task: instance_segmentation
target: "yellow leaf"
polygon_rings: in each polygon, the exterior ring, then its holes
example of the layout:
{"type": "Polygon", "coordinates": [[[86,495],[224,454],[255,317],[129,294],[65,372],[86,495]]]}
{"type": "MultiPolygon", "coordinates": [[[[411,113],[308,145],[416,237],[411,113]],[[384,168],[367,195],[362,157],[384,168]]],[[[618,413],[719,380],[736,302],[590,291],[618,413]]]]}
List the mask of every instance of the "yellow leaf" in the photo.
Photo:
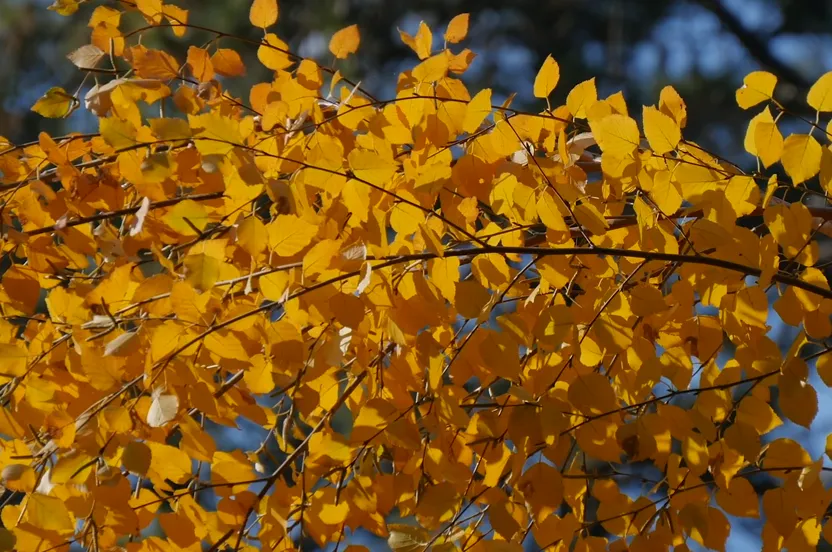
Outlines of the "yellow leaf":
{"type": "Polygon", "coordinates": [[[785,438],[780,438],[771,442],[765,450],[765,454],[762,464],[762,468],[773,470],[777,468],[800,468],[811,464],[811,458],[800,444],[791,439],[785,438]]]}
{"type": "Polygon", "coordinates": [[[179,64],[175,58],[163,50],[147,49],[139,46],[131,49],[133,53],[132,63],[137,75],[142,78],[163,80],[176,78],[178,75],[179,64]]]}
{"type": "Polygon", "coordinates": [[[421,60],[428,58],[431,54],[432,42],[432,32],[424,21],[421,21],[416,36],[414,37],[399,29],[400,39],[414,51],[421,60]]]}
{"type": "Polygon", "coordinates": [[[444,247],[441,241],[441,237],[432,229],[425,224],[419,223],[419,229],[422,237],[428,250],[439,257],[444,257],[444,247]]]}
{"type": "Polygon", "coordinates": [[[543,310],[536,320],[532,333],[538,341],[539,346],[543,349],[549,351],[555,351],[559,350],[561,345],[566,340],[572,329],[573,319],[571,310],[565,305],[554,305],[543,310]]]}
{"type": "Polygon", "coordinates": [[[633,314],[640,316],[647,316],[667,309],[668,307],[664,300],[661,290],[655,287],[645,284],[639,284],[630,290],[630,304],[633,314]]]}
{"type": "Polygon", "coordinates": [[[262,355],[255,355],[251,360],[251,364],[244,373],[244,380],[249,390],[253,393],[263,394],[271,392],[275,387],[272,371],[272,363],[262,355]]]}
{"type": "Polygon", "coordinates": [[[214,154],[224,156],[233,150],[236,144],[242,144],[243,140],[239,124],[228,116],[222,116],[217,113],[207,113],[199,115],[189,115],[189,124],[194,133],[194,136],[198,138],[195,142],[197,149],[204,155],[210,155],[214,154]]]}
{"type": "Polygon", "coordinates": [[[41,494],[30,494],[27,499],[25,513],[25,521],[40,529],[48,531],[55,531],[63,534],[73,532],[74,528],[74,524],[69,512],[63,500],[56,497],[52,497],[41,494]]]}
{"type": "Polygon", "coordinates": [[[456,283],[459,282],[459,270],[460,262],[457,257],[444,257],[446,258],[433,259],[428,263],[430,279],[439,290],[443,297],[453,303],[456,291],[456,283]]]}
{"type": "Polygon", "coordinates": [[[595,77],[577,84],[568,94],[566,102],[567,107],[575,118],[586,118],[586,110],[597,101],[597,93],[595,83],[595,77]]]}
{"type": "Polygon", "coordinates": [[[491,298],[490,292],[478,282],[474,280],[468,280],[460,282],[458,280],[455,285],[454,303],[459,314],[466,318],[477,319],[481,314],[483,309],[488,303],[491,298]]]}
{"type": "Polygon", "coordinates": [[[514,380],[520,372],[520,363],[517,343],[506,332],[496,332],[488,330],[483,330],[488,334],[480,343],[479,351],[483,359],[488,359],[489,363],[483,367],[486,371],[495,376],[510,380],[514,380]]]}
{"type": "Polygon", "coordinates": [[[257,53],[258,58],[264,66],[275,71],[283,70],[289,67],[294,63],[293,59],[289,54],[288,45],[272,33],[268,33],[259,47],[257,53]]]}
{"type": "Polygon", "coordinates": [[[246,362],[250,360],[250,354],[237,334],[232,331],[221,330],[213,332],[206,336],[204,342],[206,350],[207,349],[221,358],[238,360],[246,362]]]}
{"type": "Polygon", "coordinates": [[[179,444],[179,448],[194,459],[205,462],[210,463],[216,450],[216,446],[212,437],[201,428],[198,423],[189,416],[185,416],[180,420],[179,429],[182,434],[182,439],[179,444]]]}
{"type": "Polygon", "coordinates": [[[248,482],[256,477],[255,473],[252,466],[241,452],[238,450],[231,453],[223,452],[219,451],[215,452],[211,465],[211,480],[212,484],[218,485],[214,490],[221,496],[228,496],[240,492],[248,487],[248,482]],[[237,482],[244,482],[239,485],[229,486],[228,485],[218,486],[226,483],[235,483],[237,482]]]}
{"type": "Polygon", "coordinates": [[[346,501],[340,501],[338,504],[324,503],[321,507],[318,517],[323,524],[334,526],[340,526],[346,519],[352,506],[346,501]]]}
{"type": "Polygon", "coordinates": [[[64,16],[72,15],[79,9],[81,0],[54,0],[52,4],[46,8],[64,16]]]}
{"type": "Polygon", "coordinates": [[[608,378],[598,373],[590,373],[577,377],[568,387],[568,400],[578,411],[588,415],[595,415],[614,410],[617,405],[617,400],[608,378]]]}
{"type": "Polygon", "coordinates": [[[336,32],[332,37],[329,44],[329,50],[337,59],[344,59],[357,51],[360,43],[360,35],[357,25],[351,25],[336,32]]]}
{"type": "Polygon", "coordinates": [[[584,202],[573,208],[573,211],[577,222],[595,235],[603,235],[608,225],[606,220],[598,208],[590,202],[584,202]]]}
{"type": "Polygon", "coordinates": [[[671,179],[669,172],[663,171],[655,174],[652,188],[649,193],[650,197],[663,214],[670,215],[676,212],[681,205],[683,200],[679,183],[671,179]]]}
{"type": "Polygon", "coordinates": [[[413,77],[419,82],[428,82],[433,83],[445,78],[450,67],[450,62],[449,51],[446,50],[436,55],[430,57],[415,67],[412,72],[413,77]]]}
{"type": "MultiPolygon", "coordinates": [[[[10,490],[27,493],[31,493],[35,489],[38,477],[34,470],[29,466],[25,464],[9,464],[4,467],[0,476],[4,485],[10,490]]],[[[50,474],[52,482],[60,483],[63,470],[57,470],[65,464],[68,464],[66,455],[55,467],[50,474]]],[[[89,460],[89,456],[79,455],[81,462],[85,462],[89,460]]],[[[75,466],[73,472],[77,470],[79,466],[75,466]]],[[[64,481],[69,480],[69,476],[64,481]]]]}
{"type": "Polygon", "coordinates": [[[548,256],[539,260],[536,264],[538,270],[543,279],[556,288],[564,287],[571,279],[575,271],[569,265],[568,259],[564,256],[548,256]]]}
{"type": "Polygon", "coordinates": [[[165,140],[187,139],[191,137],[191,131],[187,121],[182,119],[170,118],[157,118],[148,120],[151,129],[156,137],[165,140]]]}
{"type": "Polygon", "coordinates": [[[746,324],[761,328],[766,328],[766,324],[768,313],[768,301],[763,289],[759,285],[745,288],[737,292],[733,312],[737,319],[746,324]]]}
{"type": "Polygon", "coordinates": [[[773,164],[780,160],[784,143],[783,138],[775,122],[770,122],[760,121],[755,125],[754,134],[754,150],[766,169],[773,164]]]}
{"type": "Polygon", "coordinates": [[[799,184],[813,177],[819,172],[822,152],[821,146],[813,136],[792,134],[784,140],[781,162],[786,172],[792,179],[794,185],[799,184]]]}
{"type": "Polygon", "coordinates": [[[328,268],[333,260],[337,255],[341,246],[341,240],[334,240],[328,239],[317,242],[304,256],[303,261],[303,273],[304,277],[310,277],[319,274],[328,268]]]}
{"type": "Polygon", "coordinates": [[[183,262],[186,272],[186,280],[195,288],[201,291],[206,291],[212,288],[219,279],[220,275],[220,261],[213,257],[203,253],[186,256],[183,262]]]}
{"type": "Polygon", "coordinates": [[[779,405],[782,412],[786,417],[795,423],[809,429],[818,411],[818,400],[816,390],[808,383],[795,375],[788,373],[780,375],[778,379],[779,389],[779,405]]]}
{"type": "Polygon", "coordinates": [[[162,5],[162,11],[164,15],[173,26],[172,31],[175,36],[180,38],[184,36],[187,29],[185,26],[188,22],[189,11],[168,3],[167,5],[162,5]],[[183,25],[177,25],[177,23],[181,23],[183,25]]]}
{"type": "Polygon", "coordinates": [[[822,528],[819,519],[815,518],[800,520],[785,542],[783,548],[792,551],[813,551],[818,549],[822,528]]]}
{"type": "Polygon", "coordinates": [[[282,300],[291,279],[289,271],[280,271],[261,276],[258,280],[260,290],[265,298],[272,301],[282,300]]]}
{"type": "Polygon", "coordinates": [[[353,423],[353,428],[350,438],[351,443],[356,444],[360,444],[364,442],[370,442],[375,436],[380,435],[385,428],[396,418],[397,412],[396,408],[386,400],[378,398],[379,399],[372,399],[366,404],[362,406],[353,423]]]}
{"type": "Polygon", "coordinates": [[[761,102],[771,100],[778,77],[768,72],[762,71],[757,71],[749,74],[743,79],[743,86],[736,91],[736,100],[738,105],[743,109],[747,109],[761,102]]]}
{"type": "Polygon", "coordinates": [[[68,116],[78,104],[78,100],[69,94],[61,87],[52,87],[40,98],[36,101],[31,110],[45,117],[52,118],[60,118],[68,116]]]}
{"type": "Polygon", "coordinates": [[[370,191],[365,184],[353,179],[349,179],[344,185],[341,191],[341,196],[345,205],[352,215],[360,222],[366,222],[369,220],[370,198],[370,191]]]}
{"type": "Polygon", "coordinates": [[[220,48],[215,51],[211,58],[211,63],[215,71],[221,75],[229,77],[241,76],[245,74],[246,69],[240,56],[235,50],[226,48],[220,48]]]}
{"type": "Polygon", "coordinates": [[[547,189],[540,193],[537,202],[537,212],[543,224],[548,228],[557,232],[567,233],[569,230],[561,213],[557,206],[557,202],[552,191],[547,189]]]}
{"type": "Polygon", "coordinates": [[[643,111],[643,117],[644,133],[651,147],[655,153],[664,154],[674,150],[678,144],[681,138],[681,132],[679,127],[675,120],[653,107],[644,106],[643,111]]]}
{"type": "Polygon", "coordinates": [[[349,165],[356,177],[360,179],[381,187],[386,187],[397,170],[397,164],[392,160],[383,157],[373,151],[356,149],[351,151],[348,157],[349,165]]]}
{"type": "Polygon", "coordinates": [[[25,373],[27,364],[28,354],[26,347],[21,344],[13,343],[9,344],[0,344],[0,375],[7,377],[21,376],[25,373]]]}
{"type": "Polygon", "coordinates": [[[250,216],[240,223],[237,229],[237,234],[238,242],[242,248],[252,256],[256,256],[268,246],[269,236],[266,226],[255,216],[250,216]]]}
{"type": "Polygon", "coordinates": [[[782,425],[782,420],[765,401],[753,395],[750,395],[742,400],[737,411],[737,419],[741,422],[745,423],[754,428],[760,435],[764,435],[782,425]]]}
{"type": "Polygon", "coordinates": [[[590,121],[590,127],[595,138],[602,151],[615,157],[622,158],[632,155],[640,143],[639,131],[636,122],[630,117],[618,114],[611,114],[599,120],[590,121]]]}
{"type": "Polygon", "coordinates": [[[535,79],[533,89],[535,98],[547,98],[557,85],[559,78],[559,66],[552,56],[548,55],[544,61],[535,79]]]}
{"type": "Polygon", "coordinates": [[[250,9],[249,18],[252,25],[264,29],[276,23],[278,18],[278,7],[277,0],[254,0],[250,9]]]}
{"type": "Polygon", "coordinates": [[[446,42],[453,44],[461,42],[467,35],[469,26],[469,13],[462,13],[451,19],[444,36],[446,42]]]}
{"type": "Polygon", "coordinates": [[[105,142],[117,150],[125,149],[136,145],[137,130],[133,124],[127,121],[126,121],[113,116],[99,119],[99,131],[105,142]]]}
{"type": "Polygon", "coordinates": [[[479,128],[483,121],[491,112],[491,89],[483,89],[474,96],[474,98],[468,103],[463,124],[463,131],[469,133],[473,133],[479,128]]]}
{"type": "Polygon", "coordinates": [[[150,467],[152,454],[150,448],[144,443],[136,441],[131,441],[124,449],[122,453],[122,463],[127,470],[139,476],[145,476],[150,467]]]}
{"type": "Polygon", "coordinates": [[[141,13],[143,14],[148,21],[155,25],[161,23],[163,15],[162,8],[163,8],[161,0],[137,0],[136,5],[141,13]]]}
{"type": "Polygon", "coordinates": [[[308,449],[309,454],[308,456],[309,466],[322,465],[338,465],[350,461],[352,457],[353,448],[346,443],[344,437],[336,433],[319,433],[312,434],[309,440],[308,449]]]}
{"type": "Polygon", "coordinates": [[[198,234],[193,228],[202,231],[209,221],[207,212],[205,208],[201,203],[190,200],[185,200],[176,204],[164,217],[165,222],[174,230],[185,236],[192,236],[198,234]]]}
{"type": "Polygon", "coordinates": [[[402,235],[407,236],[412,234],[418,230],[420,225],[424,223],[425,219],[425,213],[414,204],[415,202],[413,196],[405,192],[399,194],[413,203],[407,203],[400,201],[395,204],[390,215],[390,224],[394,231],[402,235]]]}
{"type": "Polygon", "coordinates": [[[276,255],[283,257],[292,257],[307,247],[318,232],[318,227],[294,215],[282,215],[277,217],[275,221],[267,225],[269,240],[269,246],[276,255]]]}
{"type": "Polygon", "coordinates": [[[107,342],[103,352],[103,357],[112,356],[119,356],[123,357],[133,353],[135,348],[128,347],[128,344],[134,344],[133,341],[137,334],[137,331],[128,331],[119,335],[113,339],[107,342]]]}
{"type": "Polygon", "coordinates": [[[672,86],[668,85],[663,88],[660,94],[659,105],[659,110],[664,113],[672,117],[677,123],[680,128],[684,128],[687,120],[687,112],[685,102],[678,93],[672,86]]]}
{"type": "Polygon", "coordinates": [[[832,111],[832,70],[821,76],[812,86],[809,91],[807,97],[807,102],[811,107],[820,112],[827,112],[832,111]]]}

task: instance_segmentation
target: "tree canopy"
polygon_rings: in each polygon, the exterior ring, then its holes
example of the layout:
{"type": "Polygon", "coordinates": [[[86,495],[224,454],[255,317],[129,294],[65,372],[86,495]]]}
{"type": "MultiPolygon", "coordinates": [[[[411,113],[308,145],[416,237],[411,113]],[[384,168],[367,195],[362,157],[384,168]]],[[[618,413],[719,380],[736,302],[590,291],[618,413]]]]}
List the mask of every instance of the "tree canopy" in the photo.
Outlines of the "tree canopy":
{"type": "MultiPolygon", "coordinates": [[[[761,520],[757,536],[766,550],[813,550],[830,535],[828,467],[793,430],[818,431],[819,396],[832,381],[832,296],[821,242],[832,235],[831,71],[809,84],[798,111],[777,96],[782,78],[767,70],[748,73],[734,99],[746,118],[741,148],[757,159],[751,169],[684,137],[690,119],[702,118],[671,85],[635,112],[620,92],[600,95],[594,79],[569,83],[554,55],[545,56],[530,86],[538,108],[529,111],[463,80],[476,54],[465,45],[471,16],[460,12],[440,30],[422,22],[415,33],[397,32],[413,61],[386,85],[392,95],[381,98],[346,69],[362,54],[362,28],[351,24],[329,36],[327,63],[298,56],[273,30],[288,9],[273,0],[253,0],[247,16],[257,39],[189,22],[188,10],[157,0],[96,4],[87,23],[89,42],[67,55],[87,90],[52,86],[30,108],[40,117],[59,120],[82,110],[98,122],[95,132],[40,136],[23,144],[0,138],[0,469],[4,488],[0,550],[246,551],[352,547],[358,533],[382,537],[393,551],[652,550],[697,548],[723,550],[738,518],[761,520]],[[253,62],[267,69],[270,77],[238,95],[232,89],[253,62]]],[[[51,10],[76,19],[83,0],[57,0],[51,10]]]]}

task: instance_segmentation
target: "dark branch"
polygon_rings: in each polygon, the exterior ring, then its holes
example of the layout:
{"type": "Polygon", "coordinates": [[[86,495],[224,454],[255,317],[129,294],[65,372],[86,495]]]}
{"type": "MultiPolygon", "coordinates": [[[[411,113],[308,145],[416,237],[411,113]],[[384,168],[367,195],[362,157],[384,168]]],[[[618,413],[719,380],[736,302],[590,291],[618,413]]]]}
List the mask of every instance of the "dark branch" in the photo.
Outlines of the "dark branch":
{"type": "Polygon", "coordinates": [[[775,57],[766,43],[753,33],[744,27],[737,17],[724,7],[720,0],[698,0],[701,5],[716,15],[724,27],[737,38],[750,55],[759,62],[761,66],[769,70],[780,78],[792,84],[802,90],[807,91],[811,85],[804,76],[775,57]]]}

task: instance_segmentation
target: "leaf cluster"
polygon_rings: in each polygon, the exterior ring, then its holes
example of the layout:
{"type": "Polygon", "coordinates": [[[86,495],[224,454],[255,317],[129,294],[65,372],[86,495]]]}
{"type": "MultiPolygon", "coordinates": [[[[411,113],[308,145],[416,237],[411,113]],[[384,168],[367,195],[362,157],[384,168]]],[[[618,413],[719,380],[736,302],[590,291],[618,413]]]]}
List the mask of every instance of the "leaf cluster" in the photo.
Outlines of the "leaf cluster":
{"type": "MultiPolygon", "coordinates": [[[[822,472],[829,470],[793,439],[769,435],[786,422],[810,428],[819,408],[810,372],[832,385],[832,297],[819,246],[831,230],[832,152],[821,118],[832,110],[832,72],[817,80],[806,100],[819,116],[812,122],[790,114],[775,98],[776,76],[752,72],[736,95],[740,108],[764,107],[749,123],[744,148],[759,159],[751,173],[683,137],[689,114],[681,96],[670,86],[636,120],[619,93],[600,99],[593,80],[576,84],[561,107],[548,102],[561,77],[556,59],[547,57],[534,82],[534,95],[547,103],[539,113],[493,104],[491,90],[469,91],[461,77],[476,55],[464,47],[469,15],[450,21],[437,52],[432,30],[423,22],[415,36],[399,32],[419,60],[397,78],[395,98],[378,99],[338,70],[340,61],[360,53],[360,30],[352,25],[331,36],[331,66],[296,56],[270,29],[280,17],[276,0],[253,0],[249,19],[264,35],[259,42],[189,25],[187,11],[159,0],[97,5],[88,24],[91,42],[67,56],[91,87],[84,97],[53,87],[31,109],[46,117],[63,117],[80,108],[98,117],[98,133],[50,137],[0,148],[0,227],[3,264],[0,294],[0,463],[5,490],[0,549],[157,551],[292,550],[297,532],[321,546],[342,542],[360,528],[387,539],[393,550],[518,551],[529,537],[545,550],[661,550],[693,543],[725,551],[732,516],[767,519],[760,538],[767,549],[809,550],[828,537],[830,493],[822,472]],[[275,78],[252,87],[247,99],[230,96],[223,83],[246,73],[241,49],[251,47],[275,78]],[[185,59],[142,45],[142,36],[167,32],[185,40],[193,29],[214,34],[209,44],[190,45],[185,59]],[[228,449],[215,429],[239,427],[262,427],[251,447],[228,449]],[[780,320],[797,334],[785,353],[774,339],[780,320]],[[784,118],[805,126],[805,134],[781,135],[784,118]],[[753,483],[764,473],[778,482],[760,496],[753,483]],[[140,535],[156,522],[165,537],[140,535]]],[[[50,9],[71,16],[82,0],[58,0],[50,9]]]]}

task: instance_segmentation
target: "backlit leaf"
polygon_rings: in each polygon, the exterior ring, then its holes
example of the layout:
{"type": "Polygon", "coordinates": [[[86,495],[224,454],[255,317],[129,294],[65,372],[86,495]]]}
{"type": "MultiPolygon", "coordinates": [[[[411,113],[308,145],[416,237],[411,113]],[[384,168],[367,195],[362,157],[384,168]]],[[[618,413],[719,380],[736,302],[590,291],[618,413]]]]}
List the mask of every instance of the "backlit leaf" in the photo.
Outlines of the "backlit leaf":
{"type": "Polygon", "coordinates": [[[451,19],[446,30],[444,37],[447,42],[453,44],[460,42],[467,36],[469,24],[469,13],[464,13],[458,15],[451,19]]]}
{"type": "Polygon", "coordinates": [[[332,37],[329,44],[329,50],[337,59],[344,59],[358,50],[360,39],[359,31],[357,25],[351,25],[336,32],[332,37]]]}
{"type": "Polygon", "coordinates": [[[774,88],[777,82],[777,77],[770,73],[763,71],[758,71],[748,74],[743,81],[743,86],[736,91],[736,100],[738,105],[743,109],[747,109],[764,101],[770,100],[773,95],[774,88]]]}
{"type": "Polygon", "coordinates": [[[808,93],[807,102],[812,108],[820,112],[827,112],[832,111],[832,72],[828,72],[823,75],[813,84],[808,93]]]}
{"type": "Polygon", "coordinates": [[[559,66],[552,56],[548,55],[544,61],[543,64],[538,72],[534,82],[534,96],[538,98],[547,98],[555,88],[559,80],[559,66]]]}
{"type": "Polygon", "coordinates": [[[410,47],[417,55],[421,61],[431,56],[432,40],[432,32],[424,21],[420,22],[418,31],[416,35],[412,36],[399,29],[399,33],[402,41],[410,47]]]}
{"type": "Polygon", "coordinates": [[[613,114],[598,120],[594,120],[589,123],[595,137],[603,152],[614,156],[623,157],[632,154],[639,145],[640,139],[637,125],[634,120],[624,115],[613,114]]]}
{"type": "Polygon", "coordinates": [[[567,97],[566,104],[572,114],[576,118],[586,118],[586,109],[593,105],[597,100],[597,93],[595,85],[595,79],[593,78],[576,85],[570,92],[567,97]]]}
{"type": "Polygon", "coordinates": [[[52,87],[40,98],[34,104],[31,109],[42,116],[50,118],[59,118],[68,116],[78,104],[78,100],[63,89],[59,87],[52,87]]]}
{"type": "Polygon", "coordinates": [[[484,89],[478,93],[468,104],[463,125],[463,131],[471,133],[477,130],[484,120],[491,112],[491,89],[484,89]]]}
{"type": "Polygon", "coordinates": [[[278,18],[278,7],[277,0],[254,0],[249,12],[249,18],[252,25],[264,29],[276,23],[278,18]]]}
{"type": "Polygon", "coordinates": [[[781,161],[786,172],[791,178],[794,185],[799,184],[813,177],[819,172],[822,152],[821,146],[812,135],[793,135],[787,137],[783,143],[781,161]]]}
{"type": "Polygon", "coordinates": [[[674,150],[678,144],[681,137],[681,133],[677,123],[670,117],[653,107],[645,106],[643,111],[644,131],[651,148],[658,154],[664,154],[674,150]]]}

